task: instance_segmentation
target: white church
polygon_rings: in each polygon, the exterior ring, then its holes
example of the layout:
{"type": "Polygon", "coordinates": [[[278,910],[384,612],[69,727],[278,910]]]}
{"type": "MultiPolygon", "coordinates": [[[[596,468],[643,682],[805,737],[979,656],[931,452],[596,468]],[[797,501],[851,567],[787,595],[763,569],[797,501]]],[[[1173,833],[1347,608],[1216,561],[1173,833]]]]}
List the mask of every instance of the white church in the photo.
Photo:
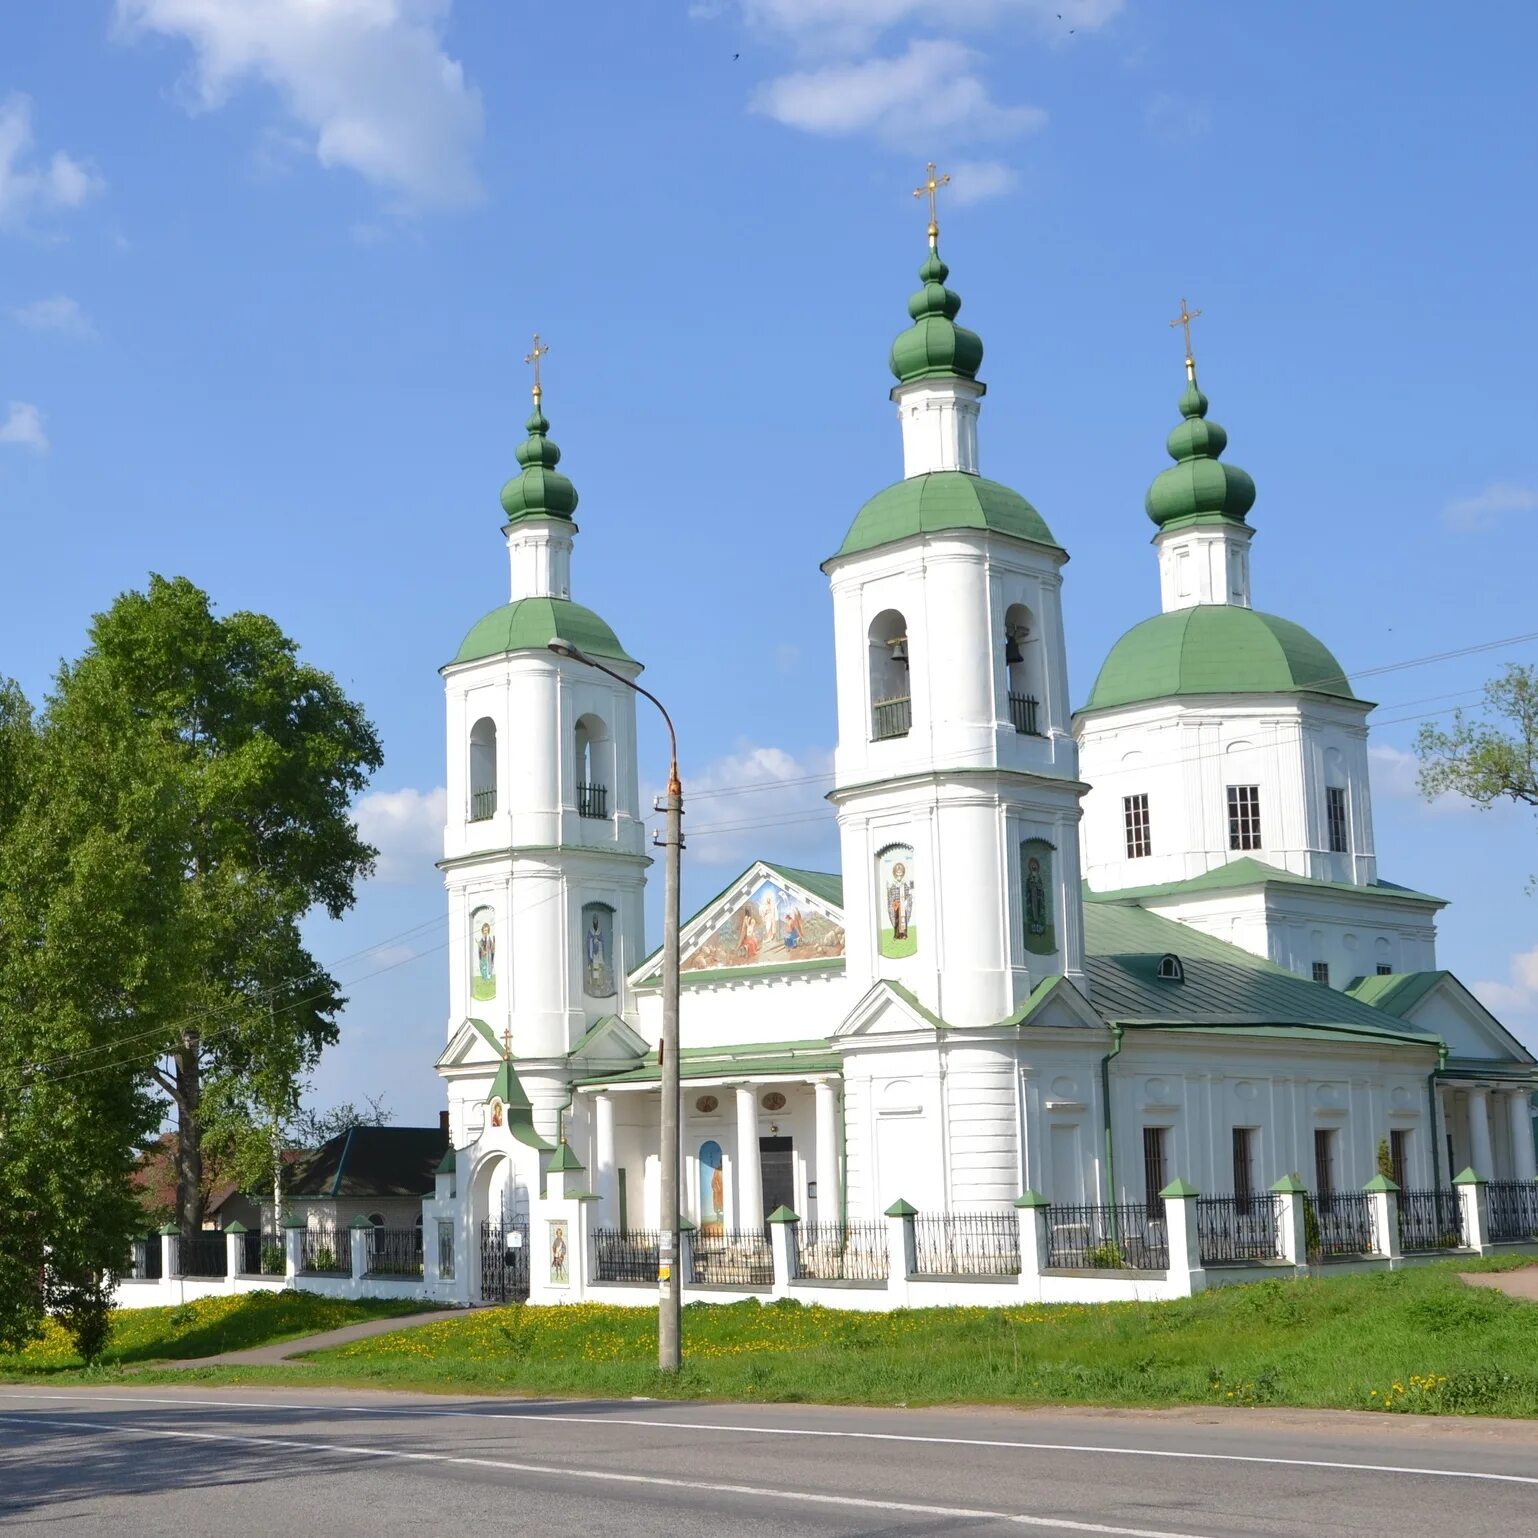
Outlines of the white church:
{"type": "MultiPolygon", "coordinates": [[[[1065,547],[1027,499],[981,473],[982,340],[962,325],[933,222],[920,285],[891,354],[902,476],[866,501],[823,566],[831,589],[838,715],[833,789],[841,868],[815,873],[760,859],[683,925],[682,945],[683,1209],[697,1232],[753,1233],[784,1208],[817,1225],[876,1220],[898,1201],[925,1213],[998,1213],[1029,1191],[1057,1204],[1149,1203],[1175,1178],[1243,1199],[1290,1173],[1316,1194],[1361,1190],[1387,1148],[1400,1187],[1443,1191],[1465,1166],[1492,1180],[1533,1181],[1535,1059],[1436,958],[1437,897],[1379,876],[1367,752],[1370,711],[1331,650],[1297,624],[1252,607],[1253,481],[1230,463],[1189,356],[1166,468],[1147,491],[1161,609],[1117,641],[1086,700],[1071,700],[1066,666],[1065,547]]],[[[642,672],[609,624],[572,597],[577,491],[561,472],[537,382],[518,474],[503,489],[510,600],[476,622],[446,667],[449,812],[444,851],[452,955],[447,1044],[436,1065],[448,1093],[452,1150],[438,1194],[468,1230],[524,1217],[552,1183],[592,1203],[595,1226],[620,1233],[659,1227],[660,960],[643,935],[647,855],[632,690],[548,645],[567,640],[628,680],[642,672]]]]}

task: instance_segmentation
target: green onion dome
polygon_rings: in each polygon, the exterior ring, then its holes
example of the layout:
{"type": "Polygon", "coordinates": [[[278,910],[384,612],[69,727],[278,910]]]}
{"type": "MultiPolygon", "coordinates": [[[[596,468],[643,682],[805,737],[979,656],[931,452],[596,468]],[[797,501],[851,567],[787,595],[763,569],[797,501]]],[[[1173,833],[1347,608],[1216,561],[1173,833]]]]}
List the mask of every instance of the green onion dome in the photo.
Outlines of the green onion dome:
{"type": "Polygon", "coordinates": [[[506,483],[501,492],[501,503],[509,522],[535,516],[571,518],[578,504],[578,495],[572,481],[555,469],[562,455],[555,442],[547,436],[550,425],[537,402],[526,426],[529,436],[515,451],[522,472],[506,483]]]}
{"type": "Polygon", "coordinates": [[[569,641],[590,655],[621,662],[633,662],[614,632],[595,612],[567,599],[533,596],[502,605],[481,618],[468,633],[449,666],[519,651],[545,651],[550,641],[559,638],[569,641]]]}
{"type": "Polygon", "coordinates": [[[933,248],[918,272],[923,285],[909,300],[908,309],[914,324],[896,338],[891,349],[890,368],[899,381],[905,384],[929,378],[948,377],[974,379],[983,359],[983,343],[977,334],[954,323],[961,306],[960,296],[944,285],[950,270],[933,248]]]}
{"type": "Polygon", "coordinates": [[[1150,486],[1144,503],[1149,517],[1161,529],[1186,520],[1243,522],[1257,495],[1254,481],[1243,469],[1218,462],[1228,442],[1225,430],[1217,423],[1206,420],[1209,401],[1192,378],[1179,402],[1183,421],[1170,433],[1165,447],[1176,465],[1162,472],[1150,486]]]}

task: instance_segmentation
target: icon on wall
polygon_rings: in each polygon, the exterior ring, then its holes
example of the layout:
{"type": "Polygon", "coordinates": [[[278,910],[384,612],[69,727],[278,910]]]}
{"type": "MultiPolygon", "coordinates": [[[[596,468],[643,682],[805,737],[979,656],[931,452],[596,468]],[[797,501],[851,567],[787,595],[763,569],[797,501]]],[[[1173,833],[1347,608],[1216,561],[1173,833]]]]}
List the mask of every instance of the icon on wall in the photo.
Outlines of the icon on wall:
{"type": "Polygon", "coordinates": [[[914,955],[918,948],[918,934],[913,919],[916,870],[912,845],[892,844],[878,852],[878,892],[881,908],[878,949],[881,955],[889,959],[900,959],[914,955]]]}
{"type": "Polygon", "coordinates": [[[613,963],[613,926],[614,910],[604,903],[589,903],[581,909],[583,972],[583,993],[591,998],[609,998],[616,993],[613,963]]]}
{"type": "Polygon", "coordinates": [[[1052,897],[1053,889],[1052,861],[1055,852],[1053,844],[1041,839],[1028,839],[1021,844],[1021,872],[1023,893],[1024,937],[1025,950],[1034,954],[1049,955],[1057,951],[1052,897]]]}
{"type": "Polygon", "coordinates": [[[495,914],[491,907],[480,907],[471,916],[472,962],[471,996],[478,1001],[494,1000],[497,991],[496,964],[495,914]]]}

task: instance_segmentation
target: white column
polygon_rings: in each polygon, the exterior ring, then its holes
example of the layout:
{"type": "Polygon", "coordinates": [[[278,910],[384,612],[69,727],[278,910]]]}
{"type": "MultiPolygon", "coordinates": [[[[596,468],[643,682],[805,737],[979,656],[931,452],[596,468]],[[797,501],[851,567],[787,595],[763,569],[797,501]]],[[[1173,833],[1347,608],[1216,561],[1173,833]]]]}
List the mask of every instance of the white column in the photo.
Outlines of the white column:
{"type": "Polygon", "coordinates": [[[1526,1088],[1510,1091],[1508,1098],[1508,1112],[1513,1154],[1513,1177],[1520,1181],[1532,1181],[1538,1171],[1538,1163],[1535,1159],[1530,1093],[1526,1088]]]}
{"type": "Polygon", "coordinates": [[[737,1206],[735,1224],[739,1231],[756,1230],[762,1227],[764,1221],[756,1093],[755,1085],[739,1085],[735,1087],[737,1118],[737,1206]]]}
{"type": "Polygon", "coordinates": [[[614,1101],[611,1094],[600,1092],[593,1097],[595,1111],[594,1166],[595,1192],[599,1198],[599,1225],[612,1228],[618,1225],[614,1122],[614,1101]]]}
{"type": "Polygon", "coordinates": [[[840,1150],[837,1121],[837,1085],[830,1081],[817,1081],[814,1086],[816,1147],[815,1154],[817,1189],[817,1221],[821,1224],[832,1224],[841,1221],[840,1150]]]}
{"type": "Polygon", "coordinates": [[[1471,1087],[1467,1093],[1468,1122],[1470,1142],[1470,1162],[1476,1173],[1488,1181],[1493,1175],[1493,1152],[1488,1111],[1488,1090],[1471,1087]]]}

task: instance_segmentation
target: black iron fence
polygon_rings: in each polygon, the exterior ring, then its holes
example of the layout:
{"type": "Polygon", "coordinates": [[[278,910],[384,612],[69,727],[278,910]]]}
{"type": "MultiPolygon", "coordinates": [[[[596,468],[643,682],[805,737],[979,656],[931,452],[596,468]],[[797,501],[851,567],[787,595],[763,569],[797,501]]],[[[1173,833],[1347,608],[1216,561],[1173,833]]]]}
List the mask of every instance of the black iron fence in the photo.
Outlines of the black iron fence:
{"type": "Polygon", "coordinates": [[[176,1242],[178,1255],[177,1271],[180,1276],[200,1278],[223,1278],[227,1273],[227,1239],[222,1231],[206,1230],[178,1238],[176,1242]]]}
{"type": "Polygon", "coordinates": [[[1523,1241],[1538,1238],[1538,1182],[1520,1181],[1491,1181],[1486,1185],[1491,1242],[1523,1241]]]}
{"type": "Polygon", "coordinates": [[[1030,735],[1041,735],[1038,728],[1038,715],[1039,703],[1036,697],[1012,691],[1009,695],[1009,705],[1011,720],[1016,733],[1030,735]]]}
{"type": "MultiPolygon", "coordinates": [[[[263,1269],[263,1256],[264,1246],[263,1235],[259,1229],[247,1230],[241,1237],[240,1270],[241,1274],[260,1274],[263,1269]]],[[[283,1269],[281,1247],[276,1247],[275,1256],[277,1263],[274,1269],[280,1273],[283,1269]]]]}
{"type": "Polygon", "coordinates": [[[767,1228],[755,1231],[735,1231],[712,1229],[695,1231],[692,1236],[691,1281],[693,1285],[771,1287],[774,1281],[772,1252],[767,1228]]]}
{"type": "Polygon", "coordinates": [[[135,1240],[135,1247],[141,1258],[140,1280],[160,1280],[163,1275],[163,1253],[161,1237],[157,1234],[151,1234],[146,1238],[135,1240]]]}
{"type": "Polygon", "coordinates": [[[1145,1203],[1051,1205],[1047,1210],[1047,1267],[1054,1269],[1110,1269],[1167,1270],[1169,1265],[1168,1235],[1163,1218],[1151,1215],[1145,1203]]]}
{"type": "Polygon", "coordinates": [[[438,1277],[442,1280],[452,1280],[455,1276],[455,1225],[453,1220],[440,1218],[437,1222],[437,1259],[438,1277]]]}
{"type": "Polygon", "coordinates": [[[1202,1265],[1259,1260],[1278,1260],[1282,1258],[1280,1196],[1268,1194],[1236,1196],[1199,1196],[1194,1203],[1202,1265]]]}
{"type": "Polygon", "coordinates": [[[912,714],[911,697],[899,697],[873,703],[872,739],[879,740],[905,735],[910,731],[912,714]]]}
{"type": "Polygon", "coordinates": [[[395,1276],[420,1277],[424,1274],[422,1229],[414,1226],[410,1228],[394,1228],[376,1227],[369,1231],[369,1254],[367,1274],[375,1276],[395,1276]]]}
{"type": "Polygon", "coordinates": [[[352,1275],[351,1230],[336,1231],[308,1228],[300,1231],[300,1246],[299,1269],[302,1273],[313,1274],[352,1275]]]}
{"type": "Polygon", "coordinates": [[[1460,1195],[1456,1189],[1405,1189],[1398,1193],[1398,1229],[1401,1252],[1410,1253],[1466,1248],[1469,1242],[1460,1195]]]}
{"type": "Polygon", "coordinates": [[[528,1299],[530,1285],[529,1224],[527,1218],[517,1218],[505,1222],[483,1221],[480,1227],[481,1297],[484,1302],[503,1303],[528,1299]]]}
{"type": "Polygon", "coordinates": [[[915,1252],[915,1274],[932,1276],[990,1276],[1017,1275],[1020,1271],[1019,1219],[1013,1207],[1003,1212],[990,1212],[918,1215],[914,1220],[915,1252]]]}
{"type": "Polygon", "coordinates": [[[804,1222],[794,1224],[796,1276],[809,1280],[880,1282],[888,1278],[889,1263],[887,1225],[880,1221],[819,1224],[804,1222]]]}
{"type": "Polygon", "coordinates": [[[1363,1192],[1308,1193],[1305,1203],[1305,1229],[1309,1261],[1313,1262],[1367,1255],[1375,1253],[1371,1195],[1363,1192]]]}
{"type": "Polygon", "coordinates": [[[657,1284],[661,1235],[656,1231],[598,1229],[594,1231],[595,1254],[595,1279],[601,1282],[627,1282],[657,1284]]]}

